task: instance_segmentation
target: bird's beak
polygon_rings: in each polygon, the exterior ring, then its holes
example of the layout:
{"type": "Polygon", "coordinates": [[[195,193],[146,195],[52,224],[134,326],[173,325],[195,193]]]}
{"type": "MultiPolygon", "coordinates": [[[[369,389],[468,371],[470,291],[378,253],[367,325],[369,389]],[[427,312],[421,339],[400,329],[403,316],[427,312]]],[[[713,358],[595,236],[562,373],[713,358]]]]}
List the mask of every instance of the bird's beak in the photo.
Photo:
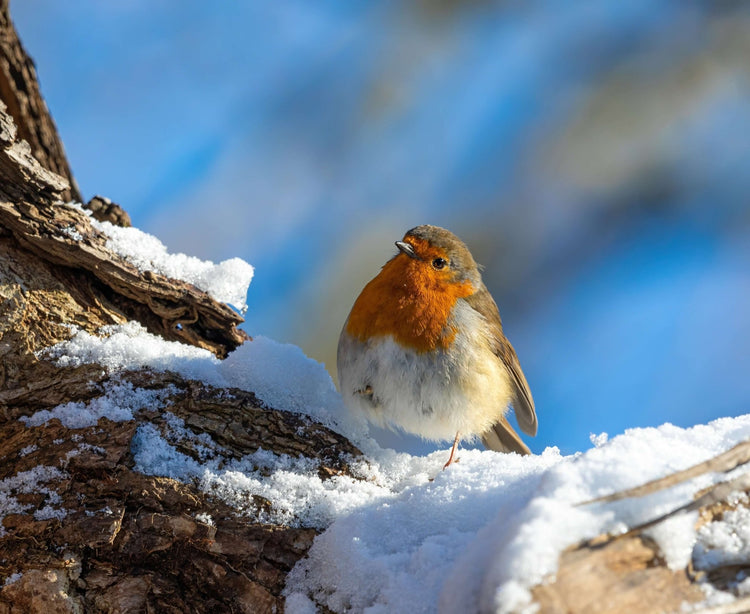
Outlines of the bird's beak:
{"type": "Polygon", "coordinates": [[[417,259],[417,256],[414,250],[413,246],[408,243],[401,241],[396,241],[395,244],[399,250],[411,258],[417,259]]]}

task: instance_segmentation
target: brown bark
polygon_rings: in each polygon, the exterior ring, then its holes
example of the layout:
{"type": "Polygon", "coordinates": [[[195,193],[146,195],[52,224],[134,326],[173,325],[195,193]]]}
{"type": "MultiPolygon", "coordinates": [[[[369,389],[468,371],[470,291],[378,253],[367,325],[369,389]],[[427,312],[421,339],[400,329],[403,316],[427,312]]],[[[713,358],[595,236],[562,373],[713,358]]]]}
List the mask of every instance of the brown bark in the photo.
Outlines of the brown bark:
{"type": "Polygon", "coordinates": [[[107,221],[117,226],[126,227],[131,227],[131,221],[127,212],[123,210],[121,206],[113,202],[109,199],[105,197],[97,195],[92,198],[85,206],[91,213],[93,217],[99,221],[107,221]]]}
{"type": "MultiPolygon", "coordinates": [[[[132,470],[131,442],[138,425],[150,422],[167,433],[168,427],[161,414],[144,412],[137,420],[116,423],[102,418],[94,428],[68,429],[55,420],[43,426],[29,428],[16,420],[3,425],[0,481],[39,466],[58,468],[64,476],[45,485],[51,492],[16,495],[33,509],[6,516],[3,522],[7,535],[0,538],[0,572],[4,578],[22,571],[22,579],[0,590],[0,612],[125,612],[129,611],[218,612],[280,612],[283,604],[279,596],[287,572],[310,546],[316,531],[252,522],[253,512],[270,510],[272,503],[257,497],[247,504],[242,514],[191,486],[170,479],[147,476],[132,470]],[[32,511],[43,509],[55,495],[60,497],[55,506],[68,512],[63,519],[35,519],[32,511]],[[211,515],[213,526],[195,518],[198,513],[211,515]],[[67,598],[60,599],[61,587],[67,598]]],[[[342,455],[357,453],[343,438],[300,416],[261,408],[252,394],[237,390],[219,392],[173,376],[136,372],[126,378],[141,388],[172,388],[169,411],[184,418],[190,430],[211,435],[225,458],[239,457],[261,447],[281,453],[312,455],[319,458],[322,477],[348,470],[342,455]]],[[[180,452],[199,458],[192,441],[188,438],[176,444],[180,452]]]]}
{"type": "Polygon", "coordinates": [[[642,536],[632,536],[625,539],[610,541],[598,546],[589,545],[568,549],[561,555],[558,572],[551,582],[536,587],[533,592],[535,602],[540,605],[540,611],[549,614],[609,614],[679,612],[683,603],[701,602],[705,597],[685,571],[673,572],[666,567],[655,544],[642,536]]]}
{"type": "MultiPolygon", "coordinates": [[[[238,314],[188,283],[139,270],[107,248],[106,241],[81,210],[61,204],[76,193],[54,126],[39,95],[32,64],[20,47],[7,15],[7,2],[0,1],[0,87],[21,127],[0,102],[0,485],[38,466],[54,468],[57,476],[30,493],[4,486],[17,508],[14,514],[0,508],[0,580],[22,573],[19,580],[0,587],[0,613],[97,612],[279,612],[284,608],[280,593],[286,573],[311,545],[315,530],[259,523],[256,513],[273,511],[271,502],[256,497],[237,510],[199,491],[195,486],[134,472],[131,444],[138,427],[150,423],[167,434],[170,427],[162,414],[145,408],[129,421],[116,423],[102,418],[95,427],[68,429],[55,420],[38,427],[27,426],[17,418],[63,403],[87,401],[103,394],[114,376],[139,388],[169,391],[169,412],[183,419],[190,435],[175,443],[180,452],[198,458],[195,436],[208,435],[223,458],[240,458],[262,447],[273,452],[315,458],[321,478],[349,471],[345,459],[359,453],[347,440],[306,418],[264,407],[252,394],[241,390],[221,391],[170,374],[141,371],[112,375],[97,364],[63,369],[38,352],[71,336],[71,325],[94,334],[101,326],[137,320],[155,335],[208,349],[221,358],[247,339],[238,314]],[[195,519],[200,513],[212,516],[213,526],[195,519]],[[51,501],[61,517],[44,515],[51,501]]],[[[128,226],[127,214],[105,198],[97,198],[90,209],[97,217],[128,226]]]]}
{"type": "Polygon", "coordinates": [[[33,157],[45,168],[65,178],[68,184],[61,192],[61,197],[66,201],[72,200],[81,201],[81,196],[73,177],[60,139],[54,123],[40,92],[34,64],[21,43],[9,15],[9,0],[0,0],[0,99],[4,102],[18,129],[19,136],[30,145],[33,157]]]}
{"type": "MultiPolygon", "coordinates": [[[[699,584],[709,585],[721,591],[737,594],[736,584],[750,574],[750,562],[723,564],[704,570],[696,569],[691,561],[686,569],[673,571],[667,567],[656,543],[643,534],[645,530],[686,511],[699,511],[696,529],[707,523],[722,520],[725,513],[741,506],[747,507],[749,500],[731,496],[743,492],[748,496],[748,473],[744,473],[695,493],[693,500],[669,512],[631,528],[623,534],[601,536],[565,550],[560,557],[558,572],[546,582],[533,589],[533,597],[542,612],[552,614],[624,614],[632,612],[665,613],[680,612],[685,604],[697,604],[706,598],[699,584]]],[[[628,497],[645,496],[707,473],[730,473],[750,460],[750,441],[744,441],[727,451],[694,466],[631,489],[614,493],[582,504],[608,504],[628,497]]],[[[715,614],[727,614],[748,612],[749,599],[740,597],[734,603],[698,611],[715,614]]]]}
{"type": "MultiPolygon", "coordinates": [[[[210,612],[271,612],[283,609],[280,594],[286,573],[310,545],[315,531],[263,524],[253,520],[258,511],[270,511],[271,502],[255,498],[240,513],[198,491],[195,486],[135,473],[130,448],[137,426],[151,423],[166,433],[169,427],[161,414],[143,409],[134,420],[117,424],[102,418],[94,428],[68,429],[56,421],[30,428],[16,418],[66,402],[85,401],[102,395],[113,376],[96,364],[62,369],[37,352],[71,336],[70,324],[92,333],[102,326],[137,319],[155,335],[209,349],[222,357],[246,339],[236,313],[189,284],[139,270],[107,249],[105,240],[82,211],[59,203],[67,182],[41,166],[18,137],[12,119],[0,105],[0,420],[0,480],[10,479],[37,466],[55,467],[61,474],[45,486],[47,492],[11,492],[15,502],[28,506],[22,513],[5,515],[0,543],[0,578],[22,573],[22,578],[0,589],[0,612],[114,612],[137,611],[210,612]],[[65,518],[34,517],[55,497],[65,518]],[[215,518],[215,527],[195,520],[199,512],[215,518]]],[[[169,411],[182,419],[193,434],[208,434],[224,458],[238,458],[262,448],[281,454],[304,455],[317,460],[321,478],[348,471],[345,459],[359,452],[342,437],[303,417],[263,407],[252,394],[239,390],[221,391],[171,375],[143,370],[116,376],[140,388],[169,390],[169,411]]],[[[187,437],[175,444],[183,454],[197,456],[194,439],[187,437]]]]}
{"type": "MultiPolygon", "coordinates": [[[[71,280],[76,280],[72,289],[78,306],[86,312],[85,319],[96,314],[98,321],[122,322],[128,319],[138,319],[151,331],[168,339],[182,341],[208,349],[222,357],[248,337],[236,327],[243,319],[224,304],[219,303],[189,284],[169,279],[153,272],[142,272],[106,247],[106,238],[93,228],[87,215],[79,210],[59,202],[66,184],[61,178],[43,169],[30,154],[23,141],[19,140],[10,116],[2,111],[0,119],[0,227],[4,231],[9,249],[15,253],[20,248],[34,255],[34,266],[53,266],[52,277],[64,281],[66,289],[71,280]]],[[[18,262],[30,260],[24,254],[18,262]]],[[[53,339],[43,338],[45,344],[53,339]]],[[[33,279],[27,274],[20,277],[33,279]]]]}

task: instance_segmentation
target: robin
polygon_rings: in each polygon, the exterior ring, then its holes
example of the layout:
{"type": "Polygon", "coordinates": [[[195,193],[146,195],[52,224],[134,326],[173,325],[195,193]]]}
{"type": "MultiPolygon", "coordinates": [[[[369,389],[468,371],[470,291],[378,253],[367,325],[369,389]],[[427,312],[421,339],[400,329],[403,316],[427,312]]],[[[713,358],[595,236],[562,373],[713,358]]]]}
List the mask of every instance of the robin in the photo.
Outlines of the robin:
{"type": "Polygon", "coordinates": [[[364,288],[356,300],[341,332],[337,354],[339,385],[345,403],[350,410],[381,426],[396,427],[430,440],[454,440],[446,468],[452,463],[460,440],[480,437],[486,448],[497,451],[530,454],[529,449],[507,421],[505,414],[512,403],[521,431],[533,436],[537,431],[537,421],[533,399],[515,351],[503,332],[498,307],[483,283],[478,266],[465,244],[447,229],[423,224],[410,230],[395,244],[399,251],[364,288]]]}

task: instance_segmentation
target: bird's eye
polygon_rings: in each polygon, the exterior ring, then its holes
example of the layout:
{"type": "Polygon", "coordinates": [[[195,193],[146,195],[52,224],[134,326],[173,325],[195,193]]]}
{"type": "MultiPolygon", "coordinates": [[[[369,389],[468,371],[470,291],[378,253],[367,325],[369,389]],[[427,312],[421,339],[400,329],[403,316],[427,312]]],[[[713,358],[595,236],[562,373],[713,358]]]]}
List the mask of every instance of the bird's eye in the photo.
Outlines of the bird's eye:
{"type": "Polygon", "coordinates": [[[442,269],[447,265],[447,261],[445,259],[438,257],[439,258],[435,258],[432,262],[432,267],[437,270],[441,270],[442,269]]]}

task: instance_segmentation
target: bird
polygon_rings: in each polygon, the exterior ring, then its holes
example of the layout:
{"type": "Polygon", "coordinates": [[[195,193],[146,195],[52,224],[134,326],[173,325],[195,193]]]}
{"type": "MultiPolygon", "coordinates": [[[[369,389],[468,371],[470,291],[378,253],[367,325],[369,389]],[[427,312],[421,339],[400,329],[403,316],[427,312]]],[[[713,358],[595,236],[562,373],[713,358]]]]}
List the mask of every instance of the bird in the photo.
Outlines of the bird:
{"type": "Polygon", "coordinates": [[[480,269],[465,243],[450,231],[434,225],[421,225],[407,231],[402,240],[396,241],[397,252],[364,288],[356,299],[340,334],[337,351],[337,369],[340,392],[347,409],[382,427],[397,428],[428,440],[453,442],[446,468],[453,463],[460,440],[480,438],[486,449],[530,455],[530,450],[509,423],[506,414],[512,404],[520,430],[529,435],[536,435],[538,425],[534,401],[514,348],[504,334],[498,307],[482,280],[480,269]]]}

